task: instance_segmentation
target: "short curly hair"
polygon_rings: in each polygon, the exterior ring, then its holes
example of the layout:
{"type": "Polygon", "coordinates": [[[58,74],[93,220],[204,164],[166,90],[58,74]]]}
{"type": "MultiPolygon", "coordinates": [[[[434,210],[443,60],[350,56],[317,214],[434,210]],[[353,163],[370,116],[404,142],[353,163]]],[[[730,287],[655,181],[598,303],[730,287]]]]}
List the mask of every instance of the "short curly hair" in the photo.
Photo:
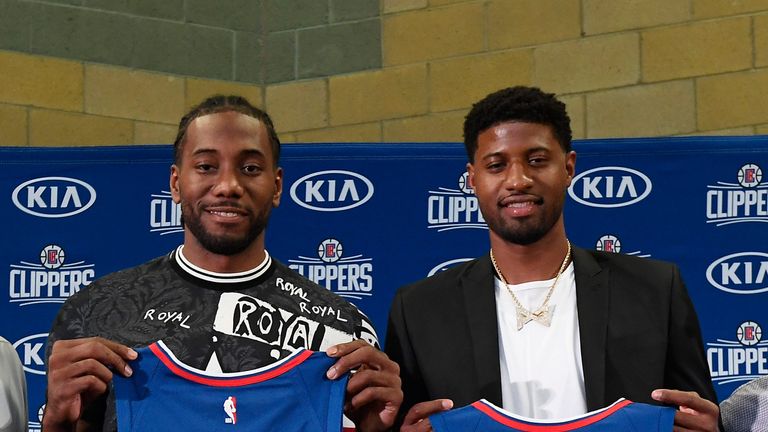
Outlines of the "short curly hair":
{"type": "Polygon", "coordinates": [[[464,142],[470,163],[474,163],[474,159],[477,148],[478,135],[492,126],[507,122],[516,122],[535,123],[550,126],[556,139],[566,153],[571,151],[572,132],[570,125],[570,119],[566,111],[565,104],[556,99],[554,94],[546,93],[535,87],[516,86],[503,89],[490,94],[473,105],[464,122],[464,142]]]}
{"type": "Polygon", "coordinates": [[[273,123],[269,115],[264,111],[254,106],[246,98],[236,95],[216,95],[210,97],[191,109],[188,113],[184,115],[180,121],[176,138],[173,145],[174,153],[174,163],[179,164],[181,160],[182,148],[185,141],[188,128],[192,121],[199,117],[211,114],[232,111],[240,113],[257,119],[265,126],[270,142],[272,149],[274,166],[277,166],[279,160],[281,145],[273,123]]]}

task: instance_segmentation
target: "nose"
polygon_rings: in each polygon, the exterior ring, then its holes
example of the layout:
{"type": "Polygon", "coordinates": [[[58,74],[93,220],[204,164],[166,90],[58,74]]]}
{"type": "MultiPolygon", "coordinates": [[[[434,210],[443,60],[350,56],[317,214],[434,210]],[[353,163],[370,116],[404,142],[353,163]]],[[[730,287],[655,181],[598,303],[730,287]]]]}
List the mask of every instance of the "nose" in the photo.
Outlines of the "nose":
{"type": "Polygon", "coordinates": [[[243,195],[243,188],[238,170],[224,167],[221,167],[215,183],[213,187],[213,193],[217,196],[229,197],[236,196],[238,197],[243,195]]]}
{"type": "Polygon", "coordinates": [[[532,177],[528,171],[527,166],[521,163],[510,163],[505,173],[505,187],[510,190],[522,191],[530,188],[533,184],[532,177]]]}

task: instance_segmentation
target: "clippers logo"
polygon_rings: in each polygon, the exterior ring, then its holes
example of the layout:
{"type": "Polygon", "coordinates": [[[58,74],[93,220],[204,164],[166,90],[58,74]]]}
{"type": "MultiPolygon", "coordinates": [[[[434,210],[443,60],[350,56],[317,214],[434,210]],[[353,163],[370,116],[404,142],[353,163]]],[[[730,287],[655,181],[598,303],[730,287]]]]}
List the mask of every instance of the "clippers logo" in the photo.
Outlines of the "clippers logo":
{"type": "Polygon", "coordinates": [[[72,216],[85,211],[94,204],[97,195],[95,189],[87,183],[81,180],[67,177],[44,177],[26,181],[15,188],[12,194],[13,203],[22,211],[31,215],[46,218],[62,218],[72,216]]]}
{"type": "Polygon", "coordinates": [[[713,382],[720,384],[727,384],[742,381],[749,381],[762,375],[768,375],[768,341],[762,341],[762,329],[758,323],[751,321],[745,321],[739,325],[736,331],[736,340],[717,339],[716,342],[707,343],[707,357],[713,382]]]}
{"type": "Polygon", "coordinates": [[[707,202],[707,223],[713,223],[717,226],[748,222],[768,222],[768,183],[762,183],[762,170],[758,165],[750,163],[741,166],[736,176],[738,183],[719,182],[715,185],[708,185],[706,198],[707,202]]]}
{"type": "Polygon", "coordinates": [[[737,330],[737,338],[739,342],[743,345],[747,346],[751,346],[755,345],[759,343],[762,337],[762,332],[761,328],[757,323],[749,321],[741,324],[737,330]]]}
{"type": "Polygon", "coordinates": [[[430,189],[427,201],[427,228],[435,229],[439,232],[458,229],[488,229],[480,210],[479,205],[473,189],[469,186],[468,175],[465,171],[458,179],[458,189],[439,187],[437,191],[430,189]]]}
{"type": "Polygon", "coordinates": [[[45,268],[50,269],[56,269],[62,266],[64,262],[65,256],[64,250],[60,247],[52,244],[47,246],[41,251],[40,255],[40,259],[41,263],[45,268]]]}
{"type": "Polygon", "coordinates": [[[475,258],[456,258],[458,259],[449,260],[441,263],[432,268],[426,276],[429,277],[446,270],[456,265],[473,260],[475,258]]]}
{"type": "Polygon", "coordinates": [[[740,185],[746,188],[752,188],[757,187],[760,183],[762,179],[762,172],[760,167],[755,164],[746,164],[740,168],[737,174],[737,178],[740,185]]]}
{"type": "Polygon", "coordinates": [[[164,235],[183,232],[183,226],[181,220],[182,213],[180,204],[173,203],[171,192],[162,190],[160,194],[152,194],[150,202],[150,215],[149,219],[150,227],[150,232],[157,232],[164,235]]]}
{"type": "Polygon", "coordinates": [[[596,250],[614,253],[621,253],[621,243],[619,239],[615,236],[611,235],[604,235],[597,240],[596,246],[596,250]]]}
{"type": "Polygon", "coordinates": [[[709,283],[717,289],[734,294],[755,294],[768,292],[768,253],[760,252],[742,252],[732,254],[719,258],[708,266],[706,276],[709,283]]]}
{"type": "Polygon", "coordinates": [[[348,210],[362,205],[372,198],[375,188],[369,179],[355,172],[340,170],[327,170],[309,174],[295,181],[292,185],[290,191],[291,198],[299,205],[311,210],[327,212],[348,210]]]}
{"type": "Polygon", "coordinates": [[[230,396],[223,402],[223,408],[227,416],[224,421],[227,424],[233,424],[233,425],[237,423],[237,411],[236,404],[237,404],[235,396],[230,396]]]}
{"type": "MultiPolygon", "coordinates": [[[[614,235],[608,234],[600,237],[597,241],[595,246],[595,250],[613,253],[621,253],[622,249],[622,243],[620,239],[614,235]]],[[[649,257],[652,255],[643,253],[639,251],[627,252],[626,251],[625,255],[629,255],[643,257],[649,257]]]]}
{"type": "Polygon", "coordinates": [[[318,258],[300,256],[296,259],[288,259],[289,267],[318,284],[343,297],[355,299],[373,296],[373,258],[364,258],[362,254],[344,257],[342,255],[344,249],[341,242],[333,238],[329,238],[322,241],[317,247],[318,258]]]}
{"type": "Polygon", "coordinates": [[[639,171],[630,168],[614,166],[607,166],[590,169],[576,176],[569,187],[568,192],[572,199],[581,204],[593,207],[606,208],[621,207],[635,204],[646,198],[652,192],[652,183],[649,177],[639,171]]]}
{"type": "Polygon", "coordinates": [[[13,345],[22,363],[24,370],[29,373],[39,375],[45,375],[45,368],[44,361],[45,347],[48,335],[46,332],[25,337],[17,341],[13,345]]]}
{"type": "Polygon", "coordinates": [[[85,264],[83,260],[69,264],[65,264],[65,252],[59,245],[51,244],[44,247],[39,254],[39,263],[24,261],[10,265],[9,282],[9,301],[23,306],[46,303],[62,303],[69,297],[91,283],[95,278],[94,264],[85,264]]]}
{"type": "Polygon", "coordinates": [[[320,258],[323,262],[330,263],[338,261],[341,258],[343,249],[341,244],[338,240],[334,239],[327,239],[322,241],[318,247],[318,254],[320,258]]]}

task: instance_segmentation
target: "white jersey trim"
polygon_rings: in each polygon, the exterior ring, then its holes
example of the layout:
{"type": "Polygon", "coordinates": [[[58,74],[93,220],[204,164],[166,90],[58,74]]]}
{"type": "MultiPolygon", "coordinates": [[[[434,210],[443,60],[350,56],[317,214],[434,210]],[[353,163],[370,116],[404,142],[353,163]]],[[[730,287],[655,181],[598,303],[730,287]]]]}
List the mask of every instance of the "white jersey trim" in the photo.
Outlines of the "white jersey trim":
{"type": "Polygon", "coordinates": [[[162,340],[158,340],[156,344],[168,357],[175,365],[185,370],[203,377],[220,378],[235,378],[255,376],[278,368],[289,362],[307,350],[301,349],[295,350],[284,358],[264,366],[255,369],[238,372],[214,372],[198,369],[188,365],[179,360],[166,344],[162,340]]]}
{"type": "Polygon", "coordinates": [[[578,415],[569,416],[561,418],[542,419],[534,418],[514,413],[496,405],[484,398],[478,401],[482,403],[500,414],[510,418],[530,423],[537,423],[542,425],[549,424],[555,424],[572,422],[591,417],[613,408],[614,406],[628,400],[622,397],[618,399],[610,405],[605,407],[601,408],[578,415]]]}
{"type": "Polygon", "coordinates": [[[189,274],[199,279],[209,282],[231,284],[253,281],[265,274],[272,264],[272,258],[265,249],[265,258],[259,265],[252,269],[243,272],[225,273],[213,272],[202,268],[190,262],[183,254],[183,245],[179,245],[172,255],[172,257],[182,269],[189,274]]]}

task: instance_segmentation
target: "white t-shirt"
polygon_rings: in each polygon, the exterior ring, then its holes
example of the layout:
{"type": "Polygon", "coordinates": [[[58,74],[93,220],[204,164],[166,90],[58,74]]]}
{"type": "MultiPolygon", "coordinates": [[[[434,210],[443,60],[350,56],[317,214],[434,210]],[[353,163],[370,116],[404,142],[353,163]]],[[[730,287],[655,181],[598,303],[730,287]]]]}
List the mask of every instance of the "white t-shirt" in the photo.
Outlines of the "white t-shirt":
{"type": "MultiPolygon", "coordinates": [[[[515,414],[536,419],[559,419],[587,413],[579,333],[574,271],[572,262],[562,274],[550,299],[549,308],[552,313],[551,325],[547,327],[536,321],[529,322],[517,331],[517,319],[516,306],[510,294],[499,279],[495,277],[495,290],[498,326],[503,408],[515,414]]],[[[508,286],[515,294],[523,306],[530,311],[536,310],[542,303],[555,278],[543,281],[536,281],[508,286]]]]}

